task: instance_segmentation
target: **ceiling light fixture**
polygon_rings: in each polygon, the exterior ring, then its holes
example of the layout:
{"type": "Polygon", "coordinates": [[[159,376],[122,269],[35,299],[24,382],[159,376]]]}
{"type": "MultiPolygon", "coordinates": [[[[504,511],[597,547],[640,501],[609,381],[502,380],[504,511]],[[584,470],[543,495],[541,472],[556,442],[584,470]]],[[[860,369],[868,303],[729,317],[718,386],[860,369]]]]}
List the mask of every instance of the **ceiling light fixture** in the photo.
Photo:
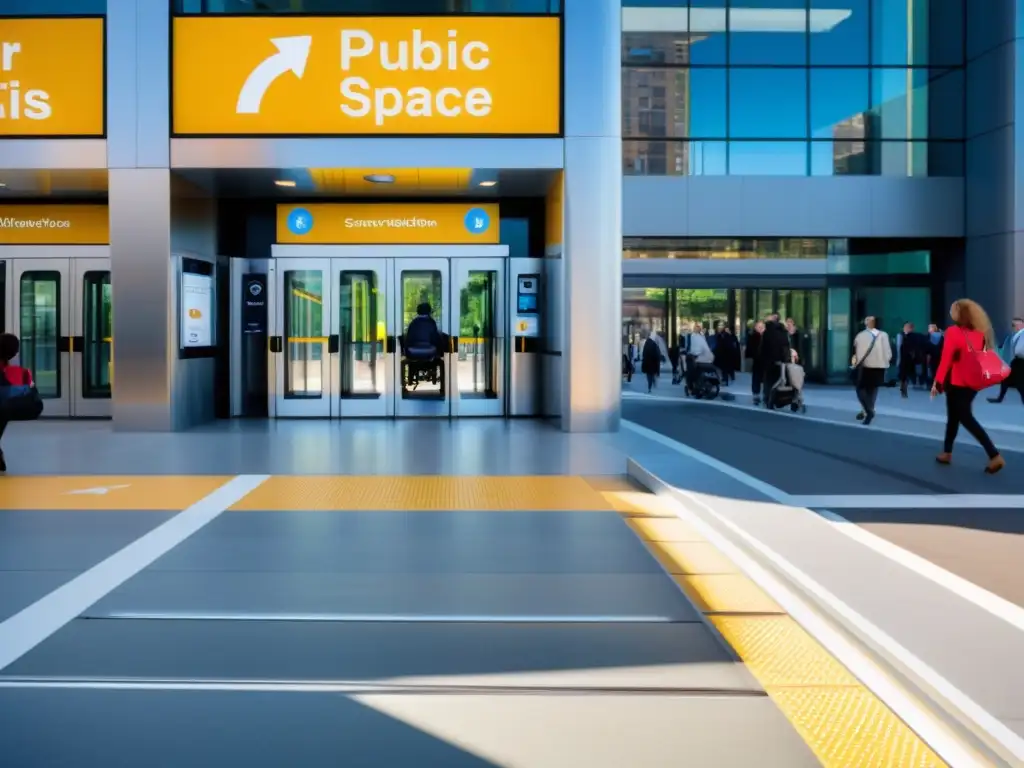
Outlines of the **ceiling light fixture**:
{"type": "Polygon", "coordinates": [[[275,180],[274,184],[280,187],[284,187],[291,188],[296,186],[296,182],[292,180],[275,180]]]}
{"type": "Polygon", "coordinates": [[[496,185],[498,181],[492,180],[487,180],[479,182],[478,186],[485,187],[492,187],[496,185]]]}
{"type": "Polygon", "coordinates": [[[365,180],[371,183],[380,184],[391,184],[395,182],[395,176],[390,174],[369,174],[364,176],[364,180],[365,180]]]}

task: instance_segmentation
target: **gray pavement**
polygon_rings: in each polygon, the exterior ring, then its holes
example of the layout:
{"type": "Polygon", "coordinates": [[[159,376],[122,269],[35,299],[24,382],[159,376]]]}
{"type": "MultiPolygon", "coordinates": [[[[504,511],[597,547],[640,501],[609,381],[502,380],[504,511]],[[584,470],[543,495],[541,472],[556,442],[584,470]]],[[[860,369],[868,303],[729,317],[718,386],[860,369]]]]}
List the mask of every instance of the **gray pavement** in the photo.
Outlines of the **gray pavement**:
{"type": "MultiPolygon", "coordinates": [[[[674,763],[725,766],[817,766],[814,755],[746,668],[656,562],[617,512],[610,511],[539,512],[425,509],[388,511],[208,511],[200,527],[161,551],[143,543],[195,513],[89,510],[110,501],[86,495],[79,510],[0,511],[0,619],[0,657],[19,642],[5,633],[25,607],[45,623],[40,641],[0,671],[0,765],[37,766],[360,766],[661,766],[674,763]]],[[[417,474],[621,474],[635,441],[612,436],[566,435],[544,425],[460,423],[228,425],[180,435],[123,435],[102,425],[42,424],[13,432],[21,494],[45,505],[46,474],[103,473],[145,495],[140,473],[229,474],[235,472],[417,474]]]]}
{"type": "MultiPolygon", "coordinates": [[[[752,540],[802,575],[792,584],[811,602],[876,645],[888,659],[962,718],[979,724],[1004,751],[1024,761],[1024,667],[1019,663],[1024,636],[1021,564],[1024,560],[1024,515],[1020,501],[1024,476],[1015,463],[1024,459],[1019,453],[1007,453],[1008,469],[994,477],[983,475],[984,455],[976,446],[958,443],[953,467],[935,465],[933,438],[769,413],[743,405],[690,403],[666,396],[633,396],[624,400],[624,416],[640,428],[627,430],[639,438],[650,433],[666,436],[659,450],[636,446],[632,455],[645,468],[685,493],[681,498],[686,507],[748,551],[752,540]],[[824,496],[835,499],[837,510],[808,509],[801,500],[824,496]]],[[[919,430],[942,429],[915,418],[919,430]]],[[[1001,437],[1013,438],[1012,428],[1001,437]]]]}

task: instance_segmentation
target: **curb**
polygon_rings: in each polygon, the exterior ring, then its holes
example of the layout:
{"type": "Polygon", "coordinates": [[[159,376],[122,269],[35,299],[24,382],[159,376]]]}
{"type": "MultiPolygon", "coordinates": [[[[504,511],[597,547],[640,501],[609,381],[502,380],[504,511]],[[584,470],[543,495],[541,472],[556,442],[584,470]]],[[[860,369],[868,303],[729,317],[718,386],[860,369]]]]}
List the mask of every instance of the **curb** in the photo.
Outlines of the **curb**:
{"type": "Polygon", "coordinates": [[[688,494],[666,482],[631,457],[627,463],[627,476],[652,493],[672,498],[682,509],[680,517],[685,522],[710,529],[714,536],[749,562],[750,570],[740,561],[733,562],[745,575],[767,594],[781,604],[789,603],[799,605],[801,609],[790,613],[796,621],[842,664],[861,680],[862,684],[944,758],[959,756],[948,763],[952,766],[981,765],[1021,768],[1024,764],[991,733],[927,684],[840,614],[820,595],[809,590],[739,537],[732,534],[699,507],[688,494]],[[825,633],[836,635],[831,643],[822,638],[825,633]],[[855,667],[871,672],[867,680],[855,667]],[[845,645],[851,653],[836,652],[845,645]]]}

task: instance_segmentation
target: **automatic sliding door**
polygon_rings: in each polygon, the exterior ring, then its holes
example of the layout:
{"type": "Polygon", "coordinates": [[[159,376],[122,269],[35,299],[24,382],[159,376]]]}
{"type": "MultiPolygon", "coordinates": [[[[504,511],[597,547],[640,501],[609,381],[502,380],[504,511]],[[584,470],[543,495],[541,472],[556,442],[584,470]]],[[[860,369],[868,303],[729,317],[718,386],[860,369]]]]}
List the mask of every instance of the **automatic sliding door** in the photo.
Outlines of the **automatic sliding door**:
{"type": "Polygon", "coordinates": [[[44,417],[71,417],[72,388],[71,383],[70,293],[71,289],[70,263],[68,259],[44,259],[16,260],[13,272],[13,332],[21,338],[20,364],[31,371],[38,390],[45,402],[44,417]]]}
{"type": "Polygon", "coordinates": [[[332,415],[331,374],[329,367],[330,350],[331,262],[327,259],[282,259],[277,261],[275,279],[274,336],[281,336],[276,356],[275,388],[276,412],[277,417],[313,417],[328,418],[332,415]]]}
{"type": "Polygon", "coordinates": [[[112,288],[109,259],[73,259],[75,305],[72,309],[72,377],[74,381],[73,415],[77,417],[110,417],[113,373],[112,338],[112,288]]]}
{"type": "Polygon", "coordinates": [[[388,283],[387,261],[382,259],[333,259],[332,268],[336,293],[335,306],[331,312],[331,334],[338,337],[338,353],[332,356],[331,367],[337,377],[338,414],[342,417],[382,417],[392,415],[394,407],[392,378],[387,340],[396,334],[388,327],[387,301],[393,293],[388,283]]]}
{"type": "Polygon", "coordinates": [[[451,325],[457,335],[457,347],[454,355],[452,374],[452,416],[500,416],[504,414],[505,337],[504,286],[506,259],[453,259],[451,263],[452,288],[451,325]]]}
{"type": "Polygon", "coordinates": [[[391,304],[399,341],[395,367],[396,386],[395,413],[398,417],[427,416],[437,417],[450,415],[450,370],[454,355],[450,354],[454,340],[448,335],[453,332],[449,322],[449,261],[445,259],[400,259],[394,259],[395,287],[391,304]]]}

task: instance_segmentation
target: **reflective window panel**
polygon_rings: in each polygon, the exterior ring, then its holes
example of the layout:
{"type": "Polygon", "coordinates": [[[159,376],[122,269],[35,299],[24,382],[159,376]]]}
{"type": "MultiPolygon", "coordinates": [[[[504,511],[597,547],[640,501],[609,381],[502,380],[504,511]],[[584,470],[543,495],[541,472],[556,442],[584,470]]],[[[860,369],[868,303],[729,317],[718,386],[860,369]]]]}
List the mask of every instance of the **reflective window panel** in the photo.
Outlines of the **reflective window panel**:
{"type": "Polygon", "coordinates": [[[285,387],[285,398],[295,398],[317,399],[323,397],[325,389],[324,353],[327,339],[323,337],[323,273],[319,270],[285,271],[284,279],[285,387]]]}
{"type": "Polygon", "coordinates": [[[385,351],[384,346],[386,331],[384,312],[385,298],[379,288],[379,279],[376,271],[341,271],[339,300],[340,322],[339,354],[340,374],[340,395],[344,398],[378,398],[382,395],[385,381],[385,351]]]}
{"type": "Polygon", "coordinates": [[[41,398],[61,398],[61,355],[59,349],[59,340],[62,334],[60,322],[61,292],[61,274],[55,271],[33,271],[23,273],[20,283],[20,364],[30,370],[41,398]]]}
{"type": "Polygon", "coordinates": [[[111,397],[112,369],[112,291],[110,271],[92,271],[85,274],[83,280],[83,321],[82,378],[82,397],[89,399],[106,399],[111,397]]]}

